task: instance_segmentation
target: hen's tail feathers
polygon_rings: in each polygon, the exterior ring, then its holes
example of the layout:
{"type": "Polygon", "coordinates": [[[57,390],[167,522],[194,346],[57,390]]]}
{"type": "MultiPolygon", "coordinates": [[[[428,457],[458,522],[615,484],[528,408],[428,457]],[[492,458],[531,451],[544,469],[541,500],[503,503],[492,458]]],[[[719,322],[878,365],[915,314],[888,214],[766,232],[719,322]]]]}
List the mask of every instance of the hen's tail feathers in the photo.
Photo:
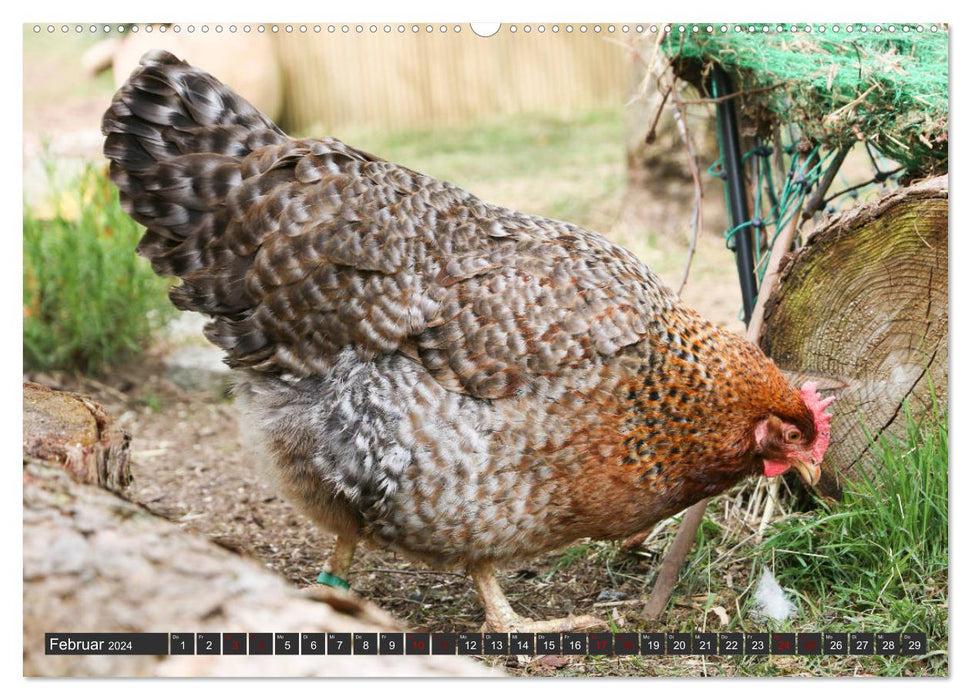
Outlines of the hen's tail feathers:
{"type": "Polygon", "coordinates": [[[244,264],[227,240],[219,243],[228,222],[227,194],[244,179],[243,158],[258,148],[288,142],[288,137],[254,107],[210,75],[161,50],[146,53],[126,84],[117,92],[102,122],[105,156],[110,160],[110,177],[119,188],[122,207],[147,229],[137,251],[150,260],[156,273],[179,276],[186,283],[172,291],[172,299],[179,307],[209,313],[231,314],[245,309],[236,268],[244,264]],[[197,282],[207,285],[218,284],[222,289],[193,289],[197,282]],[[211,275],[215,268],[222,274],[211,275]]]}

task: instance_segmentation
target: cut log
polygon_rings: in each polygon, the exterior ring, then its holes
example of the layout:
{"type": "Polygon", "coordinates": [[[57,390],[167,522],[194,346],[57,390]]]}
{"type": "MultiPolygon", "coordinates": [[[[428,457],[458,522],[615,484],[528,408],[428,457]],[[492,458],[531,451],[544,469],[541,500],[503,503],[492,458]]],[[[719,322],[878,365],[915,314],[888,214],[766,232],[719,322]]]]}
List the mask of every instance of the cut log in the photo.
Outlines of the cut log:
{"type": "Polygon", "coordinates": [[[948,371],[948,185],[946,176],[930,179],[896,191],[874,203],[842,213],[822,225],[783,268],[778,288],[767,304],[761,346],[780,367],[793,373],[829,377],[837,402],[832,406],[831,442],[826,460],[843,478],[851,480],[871,471],[870,448],[879,437],[902,436],[905,428],[905,401],[917,420],[930,411],[935,397],[940,407],[946,407],[948,371]]]}
{"type": "Polygon", "coordinates": [[[114,421],[101,406],[83,395],[53,390],[39,384],[23,382],[23,455],[25,460],[32,458],[61,464],[80,482],[91,483],[120,492],[131,482],[130,459],[130,436],[116,426],[114,421]]]}

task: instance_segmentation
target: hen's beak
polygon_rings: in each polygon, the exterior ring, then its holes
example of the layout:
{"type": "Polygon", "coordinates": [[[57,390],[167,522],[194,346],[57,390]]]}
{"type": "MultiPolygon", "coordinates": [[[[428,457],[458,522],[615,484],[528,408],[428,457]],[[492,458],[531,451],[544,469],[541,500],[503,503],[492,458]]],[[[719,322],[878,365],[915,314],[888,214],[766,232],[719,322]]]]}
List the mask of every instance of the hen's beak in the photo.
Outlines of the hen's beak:
{"type": "Polygon", "coordinates": [[[836,476],[831,470],[822,470],[821,466],[810,462],[796,461],[793,466],[807,485],[817,494],[832,502],[839,502],[842,498],[842,489],[836,476]]]}
{"type": "Polygon", "coordinates": [[[807,462],[800,461],[796,461],[793,466],[802,478],[810,487],[814,487],[819,482],[821,475],[821,469],[819,465],[807,462]]]}

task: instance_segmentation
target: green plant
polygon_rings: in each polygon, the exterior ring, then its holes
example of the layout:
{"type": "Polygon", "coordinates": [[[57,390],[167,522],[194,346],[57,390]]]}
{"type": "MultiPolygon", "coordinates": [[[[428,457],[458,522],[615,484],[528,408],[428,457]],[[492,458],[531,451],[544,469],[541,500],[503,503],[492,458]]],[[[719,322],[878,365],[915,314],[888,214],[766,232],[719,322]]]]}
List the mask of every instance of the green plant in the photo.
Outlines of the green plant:
{"type": "Polygon", "coordinates": [[[157,413],[161,411],[163,406],[161,398],[156,393],[146,393],[139,401],[154,413],[157,413]]]}
{"type": "Polygon", "coordinates": [[[23,221],[24,270],[23,275],[23,342],[25,370],[67,369],[94,372],[138,353],[173,310],[165,295],[168,283],[153,274],[147,262],[135,256],[135,247],[144,230],[121,210],[115,188],[110,184],[102,168],[88,167],[76,181],[52,197],[52,212],[43,212],[25,205],[23,221]]]}

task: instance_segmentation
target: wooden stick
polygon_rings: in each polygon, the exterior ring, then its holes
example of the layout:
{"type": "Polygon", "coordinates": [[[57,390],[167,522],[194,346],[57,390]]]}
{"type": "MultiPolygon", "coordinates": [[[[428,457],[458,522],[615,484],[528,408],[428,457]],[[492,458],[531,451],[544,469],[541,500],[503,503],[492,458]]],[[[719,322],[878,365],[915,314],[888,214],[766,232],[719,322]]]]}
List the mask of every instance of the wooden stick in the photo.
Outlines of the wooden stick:
{"type": "Polygon", "coordinates": [[[808,219],[817,211],[825,206],[825,196],[843,163],[851,148],[850,146],[844,146],[837,154],[818,184],[816,190],[805,205],[802,214],[802,219],[808,219]]]}
{"type": "Polygon", "coordinates": [[[672,85],[662,92],[662,98],[657,110],[648,130],[644,140],[646,144],[653,144],[657,137],[656,130],[665,105],[674,85],[672,85]]]}
{"type": "Polygon", "coordinates": [[[774,242],[762,281],[750,324],[747,329],[746,338],[754,344],[758,345],[759,336],[764,324],[764,310],[768,299],[777,286],[783,258],[789,251],[801,221],[799,215],[793,215],[787,227],[779,235],[774,242]]]}
{"type": "Polygon", "coordinates": [[[642,614],[647,620],[656,619],[666,607],[674,587],[677,581],[680,570],[694,541],[695,534],[703,518],[705,509],[711,498],[706,498],[686,510],[677,534],[674,541],[667,551],[650,596],[642,614]]]}

